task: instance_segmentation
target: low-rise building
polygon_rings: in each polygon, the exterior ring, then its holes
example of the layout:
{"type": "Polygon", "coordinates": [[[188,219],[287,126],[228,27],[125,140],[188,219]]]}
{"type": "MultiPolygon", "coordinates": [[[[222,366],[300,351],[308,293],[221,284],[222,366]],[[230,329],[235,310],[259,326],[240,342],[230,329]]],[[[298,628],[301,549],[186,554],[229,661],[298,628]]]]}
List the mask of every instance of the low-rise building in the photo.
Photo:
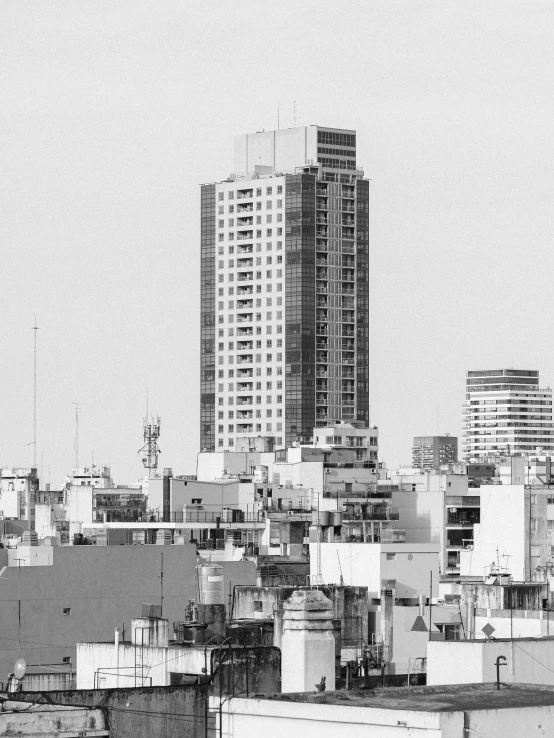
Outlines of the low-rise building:
{"type": "Polygon", "coordinates": [[[540,738],[554,733],[554,693],[550,687],[542,688],[536,685],[510,684],[497,691],[496,684],[489,684],[422,687],[395,689],[358,690],[320,693],[316,691],[278,695],[258,695],[249,699],[239,697],[223,703],[217,697],[211,700],[212,709],[220,711],[222,717],[220,729],[227,738],[241,738],[246,735],[262,735],[266,738],[281,738],[284,733],[291,734],[297,731],[306,738],[352,738],[364,733],[381,737],[396,736],[417,736],[421,738],[452,738],[459,736],[497,738],[524,735],[528,738],[540,738]]]}
{"type": "Polygon", "coordinates": [[[444,436],[424,436],[414,437],[412,449],[412,464],[414,468],[427,469],[439,469],[441,465],[456,463],[458,460],[458,439],[448,434],[444,436]]]}
{"type": "Polygon", "coordinates": [[[499,672],[502,685],[518,683],[554,686],[554,672],[551,667],[554,657],[554,637],[524,638],[496,638],[490,639],[448,641],[429,641],[427,649],[427,686],[448,685],[494,682],[497,678],[497,665],[499,657],[502,663],[499,672]]]}

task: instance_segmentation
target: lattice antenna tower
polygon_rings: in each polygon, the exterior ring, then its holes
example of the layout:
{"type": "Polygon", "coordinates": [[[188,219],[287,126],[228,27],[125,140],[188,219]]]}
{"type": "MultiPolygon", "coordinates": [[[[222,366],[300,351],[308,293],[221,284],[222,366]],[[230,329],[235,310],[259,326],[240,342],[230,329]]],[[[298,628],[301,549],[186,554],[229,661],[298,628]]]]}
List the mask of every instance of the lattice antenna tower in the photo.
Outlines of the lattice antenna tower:
{"type": "Polygon", "coordinates": [[[158,440],[160,433],[161,420],[159,415],[155,419],[147,414],[144,418],[143,428],[144,426],[143,438],[146,444],[140,449],[139,453],[143,453],[142,462],[144,467],[148,469],[148,477],[151,478],[156,472],[158,465],[158,461],[161,451],[158,445],[158,440]]]}

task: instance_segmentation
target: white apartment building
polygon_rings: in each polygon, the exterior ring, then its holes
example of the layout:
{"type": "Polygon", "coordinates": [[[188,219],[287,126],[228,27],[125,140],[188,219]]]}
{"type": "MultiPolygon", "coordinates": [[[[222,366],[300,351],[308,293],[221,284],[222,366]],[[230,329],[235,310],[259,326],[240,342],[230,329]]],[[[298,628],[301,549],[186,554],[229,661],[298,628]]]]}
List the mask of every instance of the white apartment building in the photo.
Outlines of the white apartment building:
{"type": "Polygon", "coordinates": [[[554,450],[554,427],[552,421],[552,389],[539,387],[539,372],[532,370],[501,369],[497,370],[468,371],[466,379],[466,399],[463,409],[463,455],[465,459],[479,458],[501,454],[514,454],[549,453],[554,450]]]}
{"type": "Polygon", "coordinates": [[[367,426],[369,418],[368,357],[369,306],[368,297],[368,182],[356,167],[356,132],[311,126],[239,136],[235,140],[235,174],[223,182],[202,186],[201,447],[208,451],[235,450],[241,438],[272,437],[274,447],[289,447],[295,442],[310,443],[313,427],[341,421],[367,426]]]}

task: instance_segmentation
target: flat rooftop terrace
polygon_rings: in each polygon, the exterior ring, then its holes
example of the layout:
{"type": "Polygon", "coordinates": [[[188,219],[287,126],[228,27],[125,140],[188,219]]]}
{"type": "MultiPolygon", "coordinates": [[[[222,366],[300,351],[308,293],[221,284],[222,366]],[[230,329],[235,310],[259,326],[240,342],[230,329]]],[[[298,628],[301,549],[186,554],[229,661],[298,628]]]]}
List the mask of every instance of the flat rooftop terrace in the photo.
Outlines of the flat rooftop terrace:
{"type": "Polygon", "coordinates": [[[554,687],[521,684],[502,685],[498,691],[495,683],[464,685],[341,691],[333,691],[325,693],[294,693],[263,695],[257,695],[251,699],[293,702],[300,702],[359,707],[426,712],[450,712],[507,709],[554,705],[554,687]]]}

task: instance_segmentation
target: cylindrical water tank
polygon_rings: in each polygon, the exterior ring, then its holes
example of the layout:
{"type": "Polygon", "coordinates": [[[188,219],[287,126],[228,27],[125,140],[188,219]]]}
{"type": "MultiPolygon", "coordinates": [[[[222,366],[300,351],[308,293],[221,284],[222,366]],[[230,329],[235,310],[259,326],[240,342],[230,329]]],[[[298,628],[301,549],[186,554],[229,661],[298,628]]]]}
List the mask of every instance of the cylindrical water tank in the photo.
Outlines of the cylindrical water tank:
{"type": "Polygon", "coordinates": [[[329,526],[330,522],[330,513],[327,511],[312,511],[312,525],[320,525],[324,527],[329,526]]]}
{"type": "Polygon", "coordinates": [[[216,564],[206,564],[197,566],[197,570],[200,599],[200,603],[204,605],[213,604],[224,604],[223,573],[223,567],[216,564]]]}
{"type": "Polygon", "coordinates": [[[342,524],[342,512],[340,511],[332,511],[330,514],[330,523],[334,526],[338,526],[342,524]]]}

